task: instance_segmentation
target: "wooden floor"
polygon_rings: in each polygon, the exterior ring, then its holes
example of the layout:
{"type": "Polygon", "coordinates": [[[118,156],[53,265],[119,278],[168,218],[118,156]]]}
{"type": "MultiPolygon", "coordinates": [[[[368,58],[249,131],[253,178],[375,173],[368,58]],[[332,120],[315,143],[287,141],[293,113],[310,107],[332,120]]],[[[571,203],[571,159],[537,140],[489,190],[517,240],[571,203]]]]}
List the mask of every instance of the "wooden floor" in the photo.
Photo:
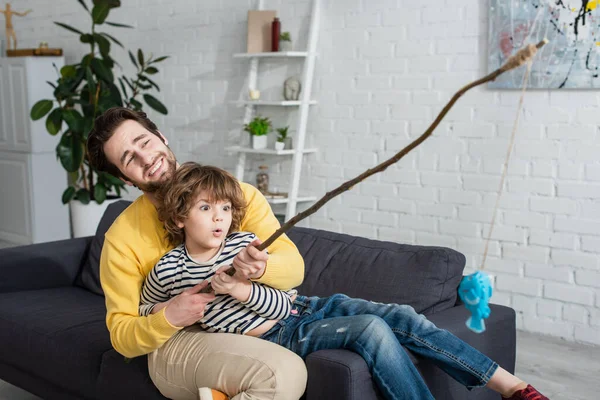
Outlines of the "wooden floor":
{"type": "MultiPolygon", "coordinates": [[[[562,340],[527,333],[519,332],[518,337],[517,362],[517,376],[533,385],[552,400],[591,400],[600,399],[600,347],[594,347],[571,343],[562,340]]],[[[39,397],[33,395],[0,380],[0,400],[39,400],[39,397]]]]}

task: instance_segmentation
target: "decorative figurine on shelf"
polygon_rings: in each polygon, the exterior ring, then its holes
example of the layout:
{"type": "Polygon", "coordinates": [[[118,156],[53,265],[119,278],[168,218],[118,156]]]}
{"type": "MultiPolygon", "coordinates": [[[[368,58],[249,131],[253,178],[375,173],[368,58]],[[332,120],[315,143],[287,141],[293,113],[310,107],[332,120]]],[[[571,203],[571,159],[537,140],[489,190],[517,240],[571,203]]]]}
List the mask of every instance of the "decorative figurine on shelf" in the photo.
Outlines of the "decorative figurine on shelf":
{"type": "Polygon", "coordinates": [[[256,179],[256,186],[259,191],[265,195],[269,193],[269,176],[267,170],[268,170],[268,166],[264,165],[260,165],[259,168],[260,172],[257,174],[256,179]]]}
{"type": "Polygon", "coordinates": [[[9,50],[11,49],[10,42],[12,37],[13,43],[12,51],[17,49],[17,40],[16,36],[12,22],[12,15],[21,16],[25,16],[33,10],[28,10],[24,12],[20,13],[21,12],[12,11],[10,3],[6,3],[5,9],[0,11],[0,13],[4,14],[6,26],[6,49],[9,50]]]}
{"type": "Polygon", "coordinates": [[[252,100],[259,100],[260,96],[260,91],[256,89],[249,89],[249,98],[252,100]]]}
{"type": "Polygon", "coordinates": [[[301,84],[299,80],[295,77],[291,77],[286,79],[284,83],[284,88],[283,95],[285,100],[290,100],[295,101],[299,99],[301,88],[301,84]]]}
{"type": "Polygon", "coordinates": [[[490,314],[489,300],[492,295],[492,288],[489,276],[481,271],[478,271],[470,275],[463,277],[458,289],[459,296],[464,303],[471,315],[466,322],[468,328],[477,333],[481,333],[486,330],[484,319],[488,318],[490,314]]]}

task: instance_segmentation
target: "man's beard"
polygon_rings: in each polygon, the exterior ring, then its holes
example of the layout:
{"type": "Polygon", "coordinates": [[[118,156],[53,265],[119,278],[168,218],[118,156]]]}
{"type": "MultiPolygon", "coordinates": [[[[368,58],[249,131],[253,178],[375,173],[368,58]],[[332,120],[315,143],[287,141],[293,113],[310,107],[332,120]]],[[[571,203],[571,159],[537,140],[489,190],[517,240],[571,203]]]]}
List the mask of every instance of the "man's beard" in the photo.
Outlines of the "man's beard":
{"type": "Polygon", "coordinates": [[[175,172],[177,167],[177,163],[174,155],[169,148],[168,152],[161,155],[164,159],[167,165],[167,169],[160,176],[157,181],[153,181],[145,183],[143,183],[132,181],[133,185],[142,191],[148,193],[154,193],[164,186],[173,176],[175,172]]]}

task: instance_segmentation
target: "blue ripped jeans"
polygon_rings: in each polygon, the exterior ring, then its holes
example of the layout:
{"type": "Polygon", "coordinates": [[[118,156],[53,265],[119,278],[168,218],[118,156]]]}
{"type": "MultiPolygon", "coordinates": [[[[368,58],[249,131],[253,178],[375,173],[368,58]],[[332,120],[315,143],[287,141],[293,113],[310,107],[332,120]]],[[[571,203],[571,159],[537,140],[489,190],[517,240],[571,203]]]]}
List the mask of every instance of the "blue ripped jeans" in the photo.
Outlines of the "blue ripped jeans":
{"type": "Polygon", "coordinates": [[[496,363],[449,332],[438,328],[424,316],[417,314],[412,307],[405,305],[375,303],[360,299],[356,299],[340,294],[325,298],[298,296],[294,303],[292,314],[279,322],[260,338],[288,348],[304,359],[311,353],[325,349],[345,349],[355,352],[364,358],[376,384],[386,399],[433,399],[431,393],[403,347],[422,357],[430,360],[459,382],[469,388],[485,385],[498,367],[496,363]]]}

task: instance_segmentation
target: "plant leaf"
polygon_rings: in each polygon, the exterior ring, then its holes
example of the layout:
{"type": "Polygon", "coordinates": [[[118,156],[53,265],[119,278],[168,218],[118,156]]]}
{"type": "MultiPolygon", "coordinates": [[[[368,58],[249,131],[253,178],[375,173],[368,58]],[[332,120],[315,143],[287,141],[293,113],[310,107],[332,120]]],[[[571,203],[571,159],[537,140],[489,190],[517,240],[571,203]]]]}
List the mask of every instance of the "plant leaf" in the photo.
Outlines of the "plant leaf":
{"type": "Polygon", "coordinates": [[[82,34],[80,37],[80,41],[83,43],[91,43],[93,40],[93,36],[90,34],[89,34],[85,33],[87,34],[82,34]]]}
{"type": "MultiPolygon", "coordinates": [[[[88,88],[88,95],[95,92],[95,84],[96,84],[94,80],[91,68],[89,66],[85,68],[85,71],[88,88]]],[[[82,95],[83,97],[83,92],[82,95]]]]}
{"type": "Polygon", "coordinates": [[[84,154],[84,148],[83,144],[76,135],[71,132],[69,132],[63,135],[56,149],[58,158],[59,158],[63,168],[69,172],[73,172],[77,171],[83,162],[84,154]]]}
{"type": "Polygon", "coordinates": [[[135,67],[138,68],[138,65],[136,60],[135,57],[131,51],[128,51],[130,58],[135,67]]]}
{"type": "Polygon", "coordinates": [[[133,98],[131,98],[130,101],[130,103],[134,106],[135,110],[141,110],[143,107],[142,103],[141,103],[133,98]]]}
{"type": "Polygon", "coordinates": [[[49,133],[54,136],[60,131],[62,124],[62,108],[56,108],[51,112],[46,120],[46,128],[49,133]]]}
{"type": "Polygon", "coordinates": [[[62,118],[67,124],[71,132],[81,133],[83,126],[83,118],[79,112],[73,109],[62,109],[62,118]]]}
{"type": "Polygon", "coordinates": [[[162,114],[166,115],[168,114],[168,110],[167,109],[159,100],[152,96],[148,94],[144,94],[143,97],[146,103],[152,108],[158,112],[162,114]]]}
{"type": "Polygon", "coordinates": [[[104,65],[102,61],[94,57],[91,62],[91,66],[93,71],[97,77],[108,83],[112,83],[114,79],[112,71],[104,65]]]}
{"type": "Polygon", "coordinates": [[[62,203],[65,204],[69,203],[73,198],[75,194],[76,190],[75,187],[71,186],[70,186],[63,192],[62,197],[62,203]]]}
{"type": "Polygon", "coordinates": [[[144,80],[151,84],[154,87],[160,92],[160,89],[158,85],[153,81],[149,78],[148,77],[144,77],[144,80]]]}
{"type": "Polygon", "coordinates": [[[149,67],[145,69],[144,72],[151,75],[156,74],[158,71],[158,69],[154,67],[149,67]]]}
{"type": "Polygon", "coordinates": [[[94,198],[97,203],[100,204],[105,201],[106,197],[107,191],[106,187],[102,184],[97,183],[94,187],[94,198]]]}
{"type": "Polygon", "coordinates": [[[83,0],[78,0],[78,1],[86,11],[88,11],[89,14],[89,9],[88,7],[83,0]]]}
{"type": "Polygon", "coordinates": [[[150,62],[150,64],[155,63],[161,62],[162,61],[170,57],[168,56],[164,56],[160,57],[150,62]]]}
{"type": "Polygon", "coordinates": [[[104,57],[108,57],[109,56],[110,48],[110,42],[103,36],[99,34],[94,34],[94,38],[95,40],[98,44],[100,51],[100,52],[104,59],[104,57]]]}
{"type": "Polygon", "coordinates": [[[30,112],[30,116],[33,121],[38,120],[42,118],[52,110],[53,104],[53,100],[41,100],[35,103],[30,112]]]}
{"type": "Polygon", "coordinates": [[[124,48],[123,44],[118,40],[114,37],[106,33],[101,33],[99,34],[107,37],[113,41],[116,44],[123,48],[124,48]]]}
{"type": "Polygon", "coordinates": [[[118,78],[120,86],[121,86],[122,92],[125,98],[126,96],[127,98],[127,93],[126,88],[123,82],[123,78],[121,77],[119,78],[118,78]]]}
{"type": "Polygon", "coordinates": [[[66,65],[61,68],[60,73],[63,78],[73,78],[75,77],[77,73],[77,69],[75,65],[66,65]]]}
{"type": "Polygon", "coordinates": [[[124,24],[117,23],[111,22],[105,22],[106,24],[117,27],[131,28],[135,28],[133,26],[124,24]]]}
{"type": "Polygon", "coordinates": [[[63,27],[63,28],[75,33],[79,33],[77,34],[83,35],[83,32],[80,31],[66,24],[58,22],[53,22],[57,25],[63,27]]]}
{"type": "Polygon", "coordinates": [[[98,25],[103,24],[107,17],[109,13],[111,7],[109,5],[105,4],[98,4],[94,6],[92,10],[92,14],[93,22],[98,25]]]}
{"type": "Polygon", "coordinates": [[[143,67],[144,65],[144,57],[143,53],[141,49],[138,49],[137,55],[138,59],[138,60],[140,67],[143,67]]]}
{"type": "Polygon", "coordinates": [[[90,200],[90,192],[87,190],[83,188],[81,189],[79,189],[76,193],[76,199],[80,201],[81,203],[86,205],[89,204],[90,200]]]}

